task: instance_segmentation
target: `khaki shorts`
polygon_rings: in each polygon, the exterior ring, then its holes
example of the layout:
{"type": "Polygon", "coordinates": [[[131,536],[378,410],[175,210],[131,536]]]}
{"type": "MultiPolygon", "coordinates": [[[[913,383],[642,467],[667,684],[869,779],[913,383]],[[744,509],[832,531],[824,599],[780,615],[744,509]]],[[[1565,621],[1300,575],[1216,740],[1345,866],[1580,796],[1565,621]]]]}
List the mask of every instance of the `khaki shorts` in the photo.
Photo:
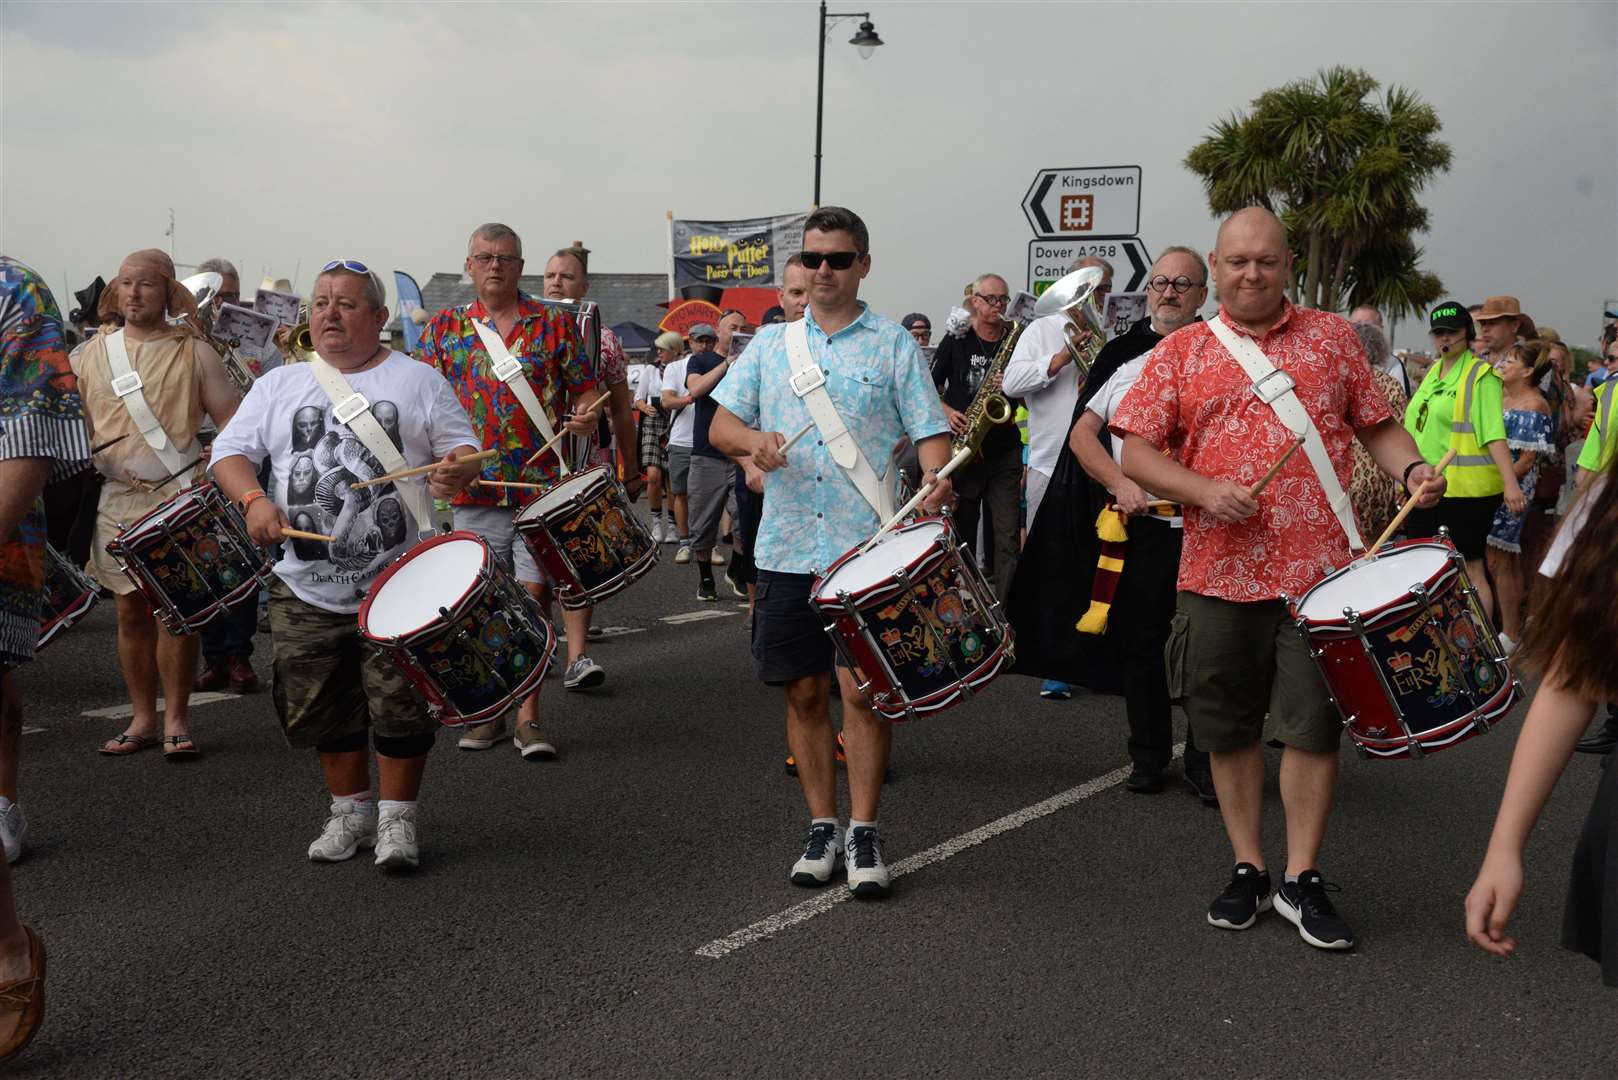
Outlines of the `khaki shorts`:
{"type": "Polygon", "coordinates": [[[1269,736],[1289,746],[1312,752],[1334,752],[1338,748],[1343,725],[1308,649],[1282,601],[1236,602],[1180,591],[1165,653],[1171,699],[1182,703],[1199,747],[1214,753],[1234,752],[1260,741],[1268,718],[1269,736]]]}
{"type": "Polygon", "coordinates": [[[356,615],[330,612],[300,600],[281,579],[272,576],[269,587],[269,612],[273,649],[273,701],[290,746],[308,749],[341,737],[364,733],[368,728],[385,737],[405,737],[435,732],[438,726],[401,672],[382,653],[358,637],[356,615]]]}
{"type": "Polygon", "coordinates": [[[116,595],[126,595],[138,591],[132,578],[121,569],[118,562],[107,550],[107,544],[118,536],[122,531],[178,493],[182,488],[177,484],[170,485],[157,492],[146,492],[109,478],[104,484],[99,497],[94,535],[87,570],[100,584],[116,595]]]}

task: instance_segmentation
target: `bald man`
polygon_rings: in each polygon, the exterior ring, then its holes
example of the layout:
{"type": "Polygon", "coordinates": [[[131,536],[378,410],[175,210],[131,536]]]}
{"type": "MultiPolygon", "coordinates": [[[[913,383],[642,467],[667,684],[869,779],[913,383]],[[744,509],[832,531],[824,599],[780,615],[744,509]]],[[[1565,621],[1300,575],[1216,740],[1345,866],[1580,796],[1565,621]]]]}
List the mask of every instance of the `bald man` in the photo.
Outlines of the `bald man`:
{"type": "Polygon", "coordinates": [[[1353,471],[1352,438],[1358,436],[1379,466],[1414,492],[1430,477],[1436,481],[1422,502],[1435,503],[1442,487],[1372,380],[1362,347],[1348,322],[1335,314],[1296,307],[1285,297],[1293,257],[1280,221],[1267,210],[1249,207],[1222,224],[1209,263],[1221,305],[1216,320],[1186,325],[1158,345],[1113,418],[1110,429],[1123,440],[1121,470],[1140,487],[1185,506],[1185,525],[1175,618],[1168,647],[1170,687],[1178,688],[1198,745],[1209,752],[1223,820],[1236,862],[1230,882],[1208,910],[1210,925],[1244,931],[1273,905],[1318,949],[1349,949],[1355,935],[1330,902],[1318,859],[1333,799],[1342,724],[1304,642],[1289,619],[1283,596],[1300,597],[1330,569],[1348,563],[1352,520],[1340,525],[1327,494],[1327,481],[1346,490],[1353,471]],[[1249,491],[1295,437],[1218,336],[1228,331],[1234,348],[1246,337],[1296,386],[1292,393],[1322,443],[1332,477],[1321,477],[1306,454],[1293,454],[1258,497],[1249,491]],[[1284,745],[1280,776],[1288,843],[1285,879],[1273,897],[1261,836],[1265,726],[1284,745]]]}

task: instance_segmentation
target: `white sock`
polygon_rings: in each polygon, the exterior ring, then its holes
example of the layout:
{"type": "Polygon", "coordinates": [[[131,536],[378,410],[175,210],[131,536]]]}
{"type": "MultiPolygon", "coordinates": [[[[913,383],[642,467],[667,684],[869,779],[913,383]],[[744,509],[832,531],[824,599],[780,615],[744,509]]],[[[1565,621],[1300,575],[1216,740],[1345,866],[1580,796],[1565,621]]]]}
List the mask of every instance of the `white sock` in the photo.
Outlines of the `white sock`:
{"type": "Polygon", "coordinates": [[[857,828],[864,827],[876,828],[877,824],[877,820],[865,821],[850,819],[848,830],[850,834],[857,828]]]}
{"type": "Polygon", "coordinates": [[[814,817],[811,822],[811,827],[825,824],[829,824],[835,827],[839,825],[838,819],[834,817],[814,817]]]}
{"type": "Polygon", "coordinates": [[[376,798],[374,792],[370,789],[349,795],[333,796],[333,801],[348,800],[353,803],[355,812],[371,814],[376,812],[376,798]]]}
{"type": "Polygon", "coordinates": [[[415,800],[406,801],[382,800],[379,804],[379,810],[382,816],[396,816],[410,810],[414,810],[417,804],[415,800]]]}

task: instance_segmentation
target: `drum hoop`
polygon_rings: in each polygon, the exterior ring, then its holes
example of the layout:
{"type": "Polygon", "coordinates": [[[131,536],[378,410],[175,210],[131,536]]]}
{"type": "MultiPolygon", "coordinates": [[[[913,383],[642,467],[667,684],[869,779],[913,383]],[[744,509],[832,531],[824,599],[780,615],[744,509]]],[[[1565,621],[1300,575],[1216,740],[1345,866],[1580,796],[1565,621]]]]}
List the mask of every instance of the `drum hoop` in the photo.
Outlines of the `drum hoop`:
{"type": "MultiPolygon", "coordinates": [[[[222,497],[212,483],[205,482],[182,490],[151,509],[109,541],[108,548],[114,543],[123,543],[126,538],[136,541],[148,539],[147,535],[139,535],[143,529],[156,527],[156,518],[171,507],[177,507],[171,516],[165,519],[163,523],[173,526],[188,524],[203,514],[204,510],[217,504],[208,498],[211,493],[222,502],[222,497]],[[187,500],[195,500],[189,505],[178,505],[187,500]]],[[[134,550],[125,543],[124,550],[134,550]]]]}
{"type": "MultiPolygon", "coordinates": [[[[1361,622],[1367,628],[1380,627],[1388,616],[1399,613],[1417,602],[1413,588],[1424,588],[1430,595],[1449,578],[1458,577],[1460,572],[1453,559],[1447,556],[1445,562],[1426,579],[1413,583],[1400,595],[1376,607],[1355,611],[1361,622]]],[[[1303,615],[1302,610],[1315,591],[1347,574],[1363,563],[1363,557],[1355,555],[1350,562],[1334,570],[1312,586],[1296,601],[1290,604],[1292,615],[1303,622],[1307,634],[1323,628],[1343,632],[1343,636],[1352,636],[1349,619],[1339,613],[1325,620],[1303,615]]],[[[1453,544],[1444,544],[1428,539],[1414,539],[1387,546],[1389,552],[1420,546],[1443,548],[1447,553],[1454,551],[1453,544]]]]}
{"type": "MultiPolygon", "coordinates": [[[[889,578],[875,582],[859,590],[843,590],[861,607],[876,599],[887,599],[887,592],[901,587],[900,576],[905,575],[913,576],[932,570],[945,556],[948,550],[957,546],[952,543],[939,542],[926,548],[909,563],[895,569],[889,578]]],[[[824,595],[820,591],[844,565],[859,557],[865,541],[861,541],[836,559],[811,586],[811,601],[817,605],[838,608],[842,606],[836,594],[824,595]]],[[[917,520],[894,530],[892,535],[898,536],[922,526],[947,520],[939,515],[917,520]]],[[[939,537],[953,536],[952,530],[947,528],[939,537]]],[[[882,549],[879,545],[871,554],[882,549]]]]}
{"type": "MultiPolygon", "coordinates": [[[[462,595],[451,604],[441,605],[453,618],[463,614],[466,603],[481,592],[477,587],[486,584],[492,576],[489,572],[490,554],[486,541],[471,531],[457,530],[423,541],[386,567],[369,586],[356,617],[359,631],[366,640],[385,646],[408,645],[421,640],[426,633],[440,628],[438,623],[430,623],[396,636],[372,635],[366,623],[372,603],[386,582],[408,563],[415,554],[454,540],[474,540],[483,548],[484,559],[477,574],[462,595]]],[[[433,618],[441,618],[435,610],[433,618]]]]}

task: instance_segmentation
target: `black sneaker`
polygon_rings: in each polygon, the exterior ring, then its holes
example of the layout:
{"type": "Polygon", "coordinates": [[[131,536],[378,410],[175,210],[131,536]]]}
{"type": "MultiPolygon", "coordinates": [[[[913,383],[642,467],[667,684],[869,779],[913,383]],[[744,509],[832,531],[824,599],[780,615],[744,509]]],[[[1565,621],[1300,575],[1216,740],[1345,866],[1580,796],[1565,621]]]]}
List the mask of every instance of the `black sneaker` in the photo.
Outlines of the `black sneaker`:
{"type": "Polygon", "coordinates": [[[1258,915],[1271,909],[1271,879],[1268,872],[1258,869],[1250,863],[1243,862],[1236,865],[1230,882],[1210,906],[1207,917],[1210,925],[1229,930],[1245,930],[1254,924],[1258,915]]]}
{"type": "Polygon", "coordinates": [[[1204,805],[1218,807],[1218,798],[1211,773],[1207,772],[1188,771],[1183,774],[1185,784],[1199,799],[1204,805]]]}
{"type": "Polygon", "coordinates": [[[1311,869],[1301,874],[1297,883],[1284,883],[1274,896],[1274,908],[1297,927],[1302,938],[1313,947],[1331,950],[1345,950],[1354,947],[1353,932],[1336,912],[1328,896],[1328,891],[1337,891],[1337,887],[1324,882],[1319,870],[1311,869]]]}
{"type": "Polygon", "coordinates": [[[711,580],[700,580],[697,599],[704,602],[717,602],[717,593],[715,583],[711,580]]]}
{"type": "Polygon", "coordinates": [[[1127,790],[1137,793],[1156,794],[1164,788],[1165,779],[1161,770],[1154,770],[1136,765],[1126,779],[1124,785],[1127,790]]]}

